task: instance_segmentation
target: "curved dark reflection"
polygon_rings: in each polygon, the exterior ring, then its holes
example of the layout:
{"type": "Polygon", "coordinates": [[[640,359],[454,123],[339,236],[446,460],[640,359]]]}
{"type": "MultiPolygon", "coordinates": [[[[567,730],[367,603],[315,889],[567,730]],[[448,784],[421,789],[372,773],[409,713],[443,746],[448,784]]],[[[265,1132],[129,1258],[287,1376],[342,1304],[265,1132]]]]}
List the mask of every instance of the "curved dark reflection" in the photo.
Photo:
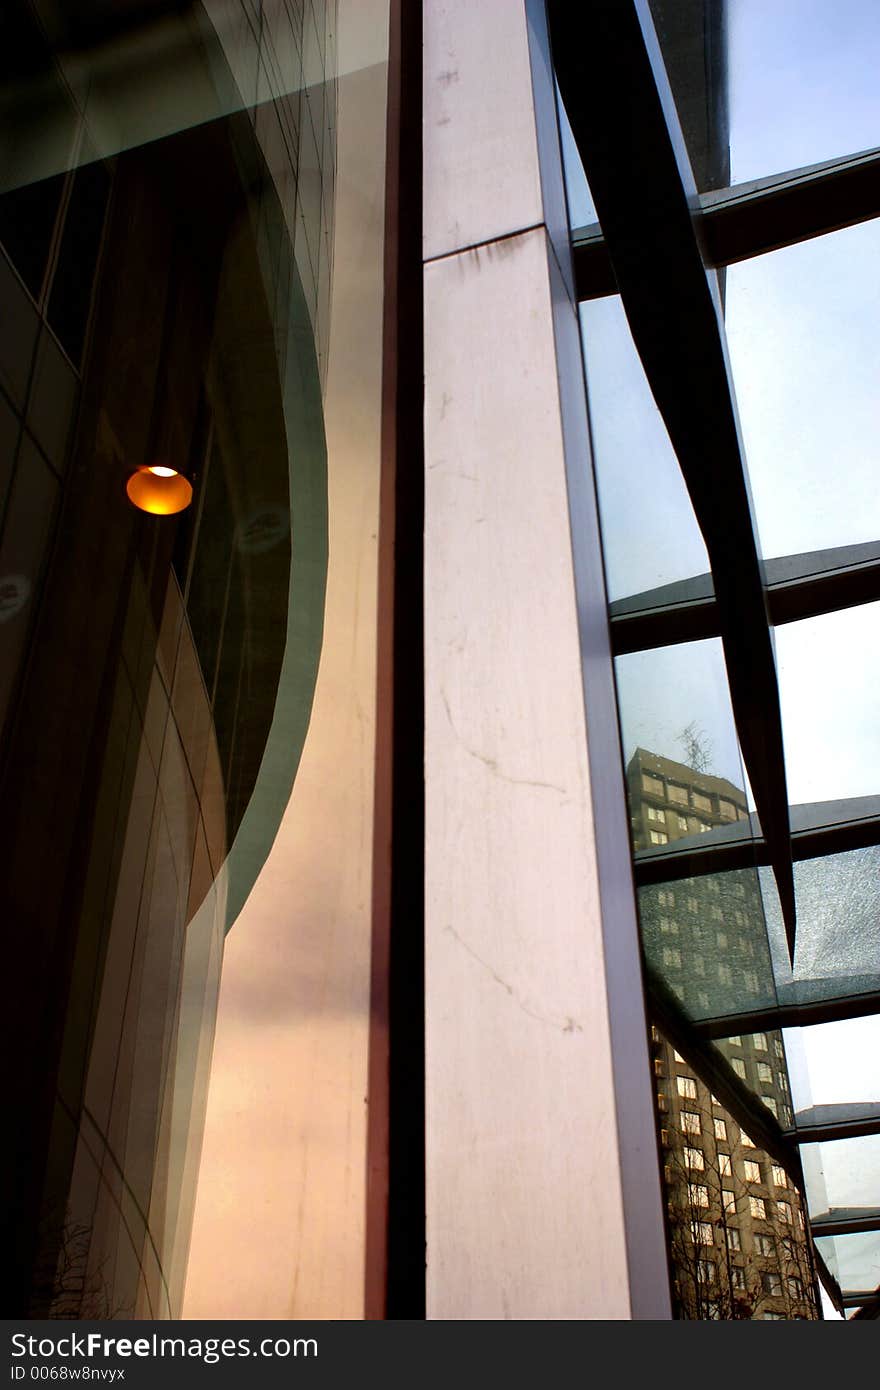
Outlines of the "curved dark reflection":
{"type": "Polygon", "coordinates": [[[310,209],[297,202],[296,155],[280,136],[294,130],[332,152],[332,105],[300,113],[300,90],[264,101],[256,117],[228,98],[235,85],[216,35],[207,50],[193,28],[179,71],[197,75],[205,92],[226,71],[226,93],[215,119],[99,157],[87,110],[77,107],[25,4],[18,3],[14,36],[32,54],[3,94],[28,126],[27,74],[76,131],[75,168],[28,181],[6,161],[0,203],[0,275],[12,306],[0,329],[0,501],[0,795],[3,804],[2,909],[17,956],[3,988],[16,1064],[7,1105],[16,1122],[6,1191],[16,1195],[8,1313],[44,1317],[171,1317],[179,1309],[223,939],[268,850],[293,781],[308,722],[321,639],[327,551],[326,486],[319,353],[326,331],[333,196],[332,167],[310,209]],[[177,517],[148,516],[128,503],[124,483],[143,464],[170,464],[193,481],[193,503],[177,517]]]}

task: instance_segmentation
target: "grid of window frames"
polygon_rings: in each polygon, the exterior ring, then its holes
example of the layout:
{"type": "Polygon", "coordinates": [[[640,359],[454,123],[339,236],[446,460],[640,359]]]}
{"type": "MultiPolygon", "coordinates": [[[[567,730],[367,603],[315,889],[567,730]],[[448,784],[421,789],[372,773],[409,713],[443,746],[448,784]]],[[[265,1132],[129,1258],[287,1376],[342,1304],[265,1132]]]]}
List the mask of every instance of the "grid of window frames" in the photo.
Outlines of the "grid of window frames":
{"type": "MultiPolygon", "coordinates": [[[[880,248],[880,98],[869,74],[880,55],[880,11],[826,0],[781,20],[769,6],[600,0],[588,8],[547,0],[558,83],[573,244],[645,965],[652,1010],[665,1032],[773,1159],[769,1172],[750,1161],[768,1194],[748,1196],[754,1220],[793,1221],[787,1189],[804,1192],[824,1282],[838,1309],[877,1313],[880,1240],[880,1096],[875,1063],[880,1038],[880,739],[871,699],[880,679],[880,504],[874,464],[880,301],[874,269],[880,248]],[[795,150],[778,141],[779,70],[769,57],[781,42],[793,73],[823,71],[828,100],[784,125],[799,132],[795,150]]],[[[699,1115],[680,1112],[686,1136],[699,1133],[699,1115]]]]}

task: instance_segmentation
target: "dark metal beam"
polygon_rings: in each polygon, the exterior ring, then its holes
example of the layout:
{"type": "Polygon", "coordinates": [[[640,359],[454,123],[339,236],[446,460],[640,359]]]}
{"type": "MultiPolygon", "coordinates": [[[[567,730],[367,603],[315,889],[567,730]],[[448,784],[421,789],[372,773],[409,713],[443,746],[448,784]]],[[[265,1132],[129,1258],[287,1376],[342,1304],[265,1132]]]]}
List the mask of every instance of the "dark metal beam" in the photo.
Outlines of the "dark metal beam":
{"type": "Polygon", "coordinates": [[[714,274],[707,275],[693,221],[696,193],[645,0],[596,0],[589,6],[573,6],[561,0],[548,0],[558,80],[588,178],[635,343],[680,466],[709,555],[737,730],[775,876],[789,948],[793,956],[796,918],[780,708],[771,635],[742,446],[724,342],[720,300],[714,274]]]}
{"type": "Polygon", "coordinates": [[[880,1133],[880,1104],[865,1102],[818,1106],[796,1112],[794,1127],[785,1131],[799,1144],[830,1141],[880,1133]]]}
{"type": "Polygon", "coordinates": [[[815,1237],[853,1234],[875,1231],[880,1231],[880,1208],[866,1208],[832,1208],[828,1211],[810,1217],[810,1227],[815,1237]]]}
{"type": "MultiPolygon", "coordinates": [[[[764,573],[770,621],[774,627],[880,599],[880,541],[765,560],[764,573]]],[[[720,635],[711,575],[703,574],[614,601],[610,606],[612,642],[615,656],[720,635]]]]}
{"type": "MultiPolygon", "coordinates": [[[[834,160],[698,196],[696,208],[697,229],[706,265],[718,268],[880,216],[880,149],[841,160],[834,160]]],[[[577,296],[581,301],[617,293],[616,276],[599,223],[572,231],[577,296]]]]}

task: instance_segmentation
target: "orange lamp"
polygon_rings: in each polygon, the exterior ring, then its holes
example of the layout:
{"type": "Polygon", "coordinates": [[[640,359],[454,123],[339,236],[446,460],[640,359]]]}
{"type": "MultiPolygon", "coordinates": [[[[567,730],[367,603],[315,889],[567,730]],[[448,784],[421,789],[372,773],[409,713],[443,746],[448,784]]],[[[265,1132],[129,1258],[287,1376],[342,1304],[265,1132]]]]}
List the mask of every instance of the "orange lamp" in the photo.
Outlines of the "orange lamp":
{"type": "Polygon", "coordinates": [[[146,465],[140,467],[129,477],[126,487],[128,497],[135,507],[145,512],[156,515],[173,515],[184,510],[190,505],[193,495],[192,485],[184,475],[171,467],[146,465]]]}

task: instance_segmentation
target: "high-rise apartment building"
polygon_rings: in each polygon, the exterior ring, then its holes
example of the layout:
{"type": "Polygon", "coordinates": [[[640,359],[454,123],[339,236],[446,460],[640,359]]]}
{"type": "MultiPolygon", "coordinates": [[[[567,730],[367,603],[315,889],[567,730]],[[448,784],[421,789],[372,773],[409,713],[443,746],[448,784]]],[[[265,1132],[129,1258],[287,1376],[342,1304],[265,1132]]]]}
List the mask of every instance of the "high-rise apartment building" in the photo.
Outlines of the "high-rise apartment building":
{"type": "Polygon", "coordinates": [[[872,1066],[880,985],[877,681],[880,526],[874,475],[880,17],[854,0],[800,7],[679,0],[7,0],[0,15],[0,797],[9,1112],[5,1313],[59,1317],[614,1318],[813,1315],[816,1273],[839,1312],[880,1308],[880,1099],[872,1066]]]}

